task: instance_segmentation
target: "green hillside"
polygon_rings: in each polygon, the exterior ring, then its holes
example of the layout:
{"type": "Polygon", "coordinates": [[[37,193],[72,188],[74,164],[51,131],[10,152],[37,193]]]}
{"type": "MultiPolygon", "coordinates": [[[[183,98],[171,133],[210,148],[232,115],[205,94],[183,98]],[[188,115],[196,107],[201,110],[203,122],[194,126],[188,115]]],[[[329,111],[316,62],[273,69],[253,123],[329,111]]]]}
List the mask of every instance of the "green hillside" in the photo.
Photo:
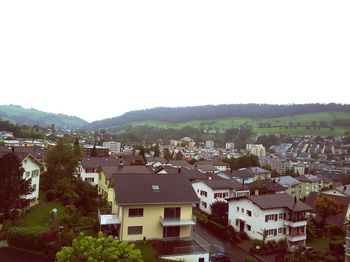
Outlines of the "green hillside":
{"type": "Polygon", "coordinates": [[[267,118],[255,120],[256,119],[242,118],[228,118],[206,121],[201,121],[197,120],[178,123],[170,123],[158,121],[139,121],[130,123],[132,127],[143,126],[151,126],[159,128],[170,128],[179,129],[188,126],[201,129],[207,129],[223,130],[231,128],[238,128],[243,125],[252,126],[254,133],[261,134],[274,134],[278,133],[304,135],[343,135],[350,131],[350,113],[344,112],[323,112],[321,113],[304,114],[287,117],[267,118]],[[338,125],[334,123],[334,120],[346,120],[349,122],[343,126],[338,125]],[[265,123],[270,123],[271,127],[263,127],[265,123]]]}
{"type": "Polygon", "coordinates": [[[88,123],[84,120],[74,116],[69,116],[61,114],[57,114],[49,113],[41,111],[31,108],[32,109],[27,109],[20,106],[14,105],[0,105],[0,119],[5,120],[16,123],[22,125],[30,125],[28,126],[36,125],[45,127],[46,126],[50,126],[54,124],[56,128],[71,129],[77,129],[87,124],[88,123]]]}

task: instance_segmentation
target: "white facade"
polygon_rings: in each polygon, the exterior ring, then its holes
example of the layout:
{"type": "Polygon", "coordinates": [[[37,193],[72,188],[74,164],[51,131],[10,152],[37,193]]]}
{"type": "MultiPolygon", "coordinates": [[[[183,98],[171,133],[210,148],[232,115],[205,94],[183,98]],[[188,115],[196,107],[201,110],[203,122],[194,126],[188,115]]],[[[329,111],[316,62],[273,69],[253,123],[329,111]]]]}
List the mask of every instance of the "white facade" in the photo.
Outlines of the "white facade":
{"type": "Polygon", "coordinates": [[[208,148],[214,148],[214,141],[206,141],[205,143],[205,147],[208,148]]]}
{"type": "Polygon", "coordinates": [[[121,151],[121,144],[120,142],[116,142],[113,141],[109,142],[103,142],[103,147],[108,148],[110,152],[116,154],[116,153],[120,153],[121,151]]]}
{"type": "Polygon", "coordinates": [[[33,205],[38,203],[39,195],[40,178],[41,166],[29,156],[28,156],[24,158],[22,162],[22,166],[25,170],[23,176],[24,179],[31,179],[31,185],[33,189],[33,191],[31,194],[27,195],[26,196],[27,199],[33,199],[30,205],[32,206],[33,205]]]}
{"type": "Polygon", "coordinates": [[[80,172],[80,176],[83,181],[88,182],[93,186],[98,185],[99,181],[99,174],[96,169],[91,168],[87,170],[87,169],[80,167],[79,166],[80,172]]]}
{"type": "Polygon", "coordinates": [[[248,150],[250,154],[252,154],[260,158],[260,157],[264,157],[266,155],[266,151],[265,147],[261,144],[247,144],[246,146],[246,150],[248,150]]]}
{"type": "Polygon", "coordinates": [[[266,241],[273,240],[278,241],[286,239],[289,245],[305,245],[306,237],[306,228],[307,222],[306,218],[298,220],[289,219],[290,210],[286,208],[277,208],[265,210],[262,209],[247,198],[242,198],[238,200],[231,200],[229,203],[229,224],[237,231],[243,231],[252,239],[257,239],[262,240],[264,232],[266,232],[266,241]]]}
{"type": "Polygon", "coordinates": [[[229,188],[225,189],[213,189],[201,181],[197,182],[191,183],[197,195],[200,200],[199,208],[203,211],[209,214],[211,213],[210,206],[210,205],[216,201],[226,201],[225,198],[232,197],[242,196],[245,195],[249,195],[249,190],[240,191],[238,192],[229,188]]]}
{"type": "MultiPolygon", "coordinates": [[[[209,253],[199,253],[197,254],[193,254],[175,255],[165,256],[161,256],[161,258],[172,261],[176,261],[193,262],[197,262],[201,260],[198,259],[203,259],[200,261],[207,262],[209,262],[209,253]]],[[[185,247],[184,249],[186,249],[185,247]]],[[[188,247],[187,248],[188,250],[188,247]]]]}
{"type": "Polygon", "coordinates": [[[234,150],[234,148],[235,144],[232,142],[228,142],[230,143],[226,143],[225,148],[228,150],[234,150]]]}

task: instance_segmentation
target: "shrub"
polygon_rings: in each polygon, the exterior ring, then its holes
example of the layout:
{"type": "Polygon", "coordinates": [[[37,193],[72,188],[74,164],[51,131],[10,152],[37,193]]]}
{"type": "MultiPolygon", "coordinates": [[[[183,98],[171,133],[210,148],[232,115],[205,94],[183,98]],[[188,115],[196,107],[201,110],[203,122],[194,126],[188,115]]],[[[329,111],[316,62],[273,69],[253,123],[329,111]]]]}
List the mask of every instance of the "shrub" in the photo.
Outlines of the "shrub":
{"type": "Polygon", "coordinates": [[[44,235],[47,231],[46,227],[37,226],[35,227],[13,227],[8,230],[7,235],[8,242],[10,246],[17,247],[26,249],[37,250],[42,251],[43,250],[45,246],[44,235]]]}
{"type": "Polygon", "coordinates": [[[74,204],[78,199],[79,201],[79,195],[74,192],[65,192],[60,198],[61,202],[65,205],[70,205],[74,204]]]}
{"type": "Polygon", "coordinates": [[[52,189],[51,189],[47,191],[46,194],[46,199],[47,201],[51,201],[55,199],[56,197],[56,192],[52,189]]]}
{"type": "Polygon", "coordinates": [[[329,244],[329,248],[332,253],[333,254],[337,256],[341,254],[344,254],[344,240],[339,240],[335,241],[331,241],[329,244]]]}
{"type": "Polygon", "coordinates": [[[339,236],[343,237],[344,232],[343,232],[342,228],[334,224],[329,225],[327,226],[329,231],[329,234],[332,236],[339,236]]]}
{"type": "Polygon", "coordinates": [[[265,244],[263,240],[255,239],[253,241],[253,249],[256,250],[256,247],[259,246],[261,251],[263,248],[264,250],[265,244]]]}

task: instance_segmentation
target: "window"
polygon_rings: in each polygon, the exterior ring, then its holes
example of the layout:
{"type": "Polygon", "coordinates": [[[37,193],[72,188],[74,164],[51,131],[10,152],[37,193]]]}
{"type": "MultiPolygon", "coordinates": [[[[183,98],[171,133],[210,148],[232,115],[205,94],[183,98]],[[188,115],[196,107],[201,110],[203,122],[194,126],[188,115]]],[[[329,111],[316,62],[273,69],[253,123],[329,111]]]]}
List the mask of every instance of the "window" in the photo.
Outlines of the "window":
{"type": "Polygon", "coordinates": [[[227,198],[228,197],[228,193],[226,192],[224,193],[223,194],[223,198],[227,198]]]}
{"type": "Polygon", "coordinates": [[[277,229],[272,229],[265,231],[267,232],[267,236],[276,236],[277,234],[277,229]]]}
{"type": "Polygon", "coordinates": [[[240,225],[239,224],[239,220],[237,218],[235,222],[236,226],[240,225]]]}
{"type": "Polygon", "coordinates": [[[237,207],[237,212],[239,212],[239,207],[237,207]]]}
{"type": "Polygon", "coordinates": [[[279,213],[279,220],[286,220],[286,213],[279,213]]]}
{"type": "Polygon", "coordinates": [[[25,177],[27,178],[31,178],[30,177],[31,172],[30,171],[26,171],[25,173],[25,177]]]}
{"type": "Polygon", "coordinates": [[[200,192],[201,197],[202,196],[208,197],[207,196],[207,192],[202,190],[200,192]]]}
{"type": "Polygon", "coordinates": [[[33,192],[35,192],[36,191],[37,185],[35,184],[32,185],[33,192]]]}
{"type": "Polygon", "coordinates": [[[251,225],[247,224],[246,224],[248,232],[249,231],[251,231],[251,225]]]}
{"type": "Polygon", "coordinates": [[[129,208],[129,217],[142,217],[143,215],[144,209],[142,208],[129,208]]]}
{"type": "Polygon", "coordinates": [[[252,212],[249,210],[247,210],[247,215],[251,217],[252,216],[252,212]]]}
{"type": "Polygon", "coordinates": [[[243,209],[242,207],[241,212],[244,213],[244,208],[243,209]]]}
{"type": "Polygon", "coordinates": [[[278,217],[278,215],[276,214],[272,214],[268,215],[265,215],[265,222],[273,221],[277,221],[278,217]]]}
{"type": "Polygon", "coordinates": [[[33,178],[38,176],[39,174],[39,170],[33,170],[32,172],[32,176],[33,178]]]}
{"type": "Polygon", "coordinates": [[[164,208],[164,218],[167,219],[174,219],[179,220],[181,215],[181,208],[179,207],[175,207],[173,208],[164,208]]]}
{"type": "Polygon", "coordinates": [[[201,204],[203,208],[207,208],[207,203],[203,201],[202,200],[201,204]]]}
{"type": "Polygon", "coordinates": [[[94,178],[92,177],[87,177],[86,179],[85,177],[85,182],[94,182],[94,178]]]}
{"type": "Polygon", "coordinates": [[[283,228],[279,228],[278,230],[278,234],[282,234],[283,232],[283,228]]]}
{"type": "Polygon", "coordinates": [[[142,226],[129,226],[128,229],[128,235],[138,235],[142,234],[143,228],[142,226]]]}
{"type": "Polygon", "coordinates": [[[205,262],[205,258],[200,258],[199,257],[198,262],[205,262]]]}

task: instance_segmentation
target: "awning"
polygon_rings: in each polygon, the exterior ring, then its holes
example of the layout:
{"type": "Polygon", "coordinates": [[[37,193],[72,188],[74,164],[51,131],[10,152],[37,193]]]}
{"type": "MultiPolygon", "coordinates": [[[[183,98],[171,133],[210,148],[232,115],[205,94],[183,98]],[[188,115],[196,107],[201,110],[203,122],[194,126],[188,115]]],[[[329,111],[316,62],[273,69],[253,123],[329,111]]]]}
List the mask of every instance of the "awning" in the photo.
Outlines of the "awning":
{"type": "Polygon", "coordinates": [[[121,223],[119,219],[118,215],[100,215],[99,217],[100,225],[112,225],[119,224],[121,223]]]}

